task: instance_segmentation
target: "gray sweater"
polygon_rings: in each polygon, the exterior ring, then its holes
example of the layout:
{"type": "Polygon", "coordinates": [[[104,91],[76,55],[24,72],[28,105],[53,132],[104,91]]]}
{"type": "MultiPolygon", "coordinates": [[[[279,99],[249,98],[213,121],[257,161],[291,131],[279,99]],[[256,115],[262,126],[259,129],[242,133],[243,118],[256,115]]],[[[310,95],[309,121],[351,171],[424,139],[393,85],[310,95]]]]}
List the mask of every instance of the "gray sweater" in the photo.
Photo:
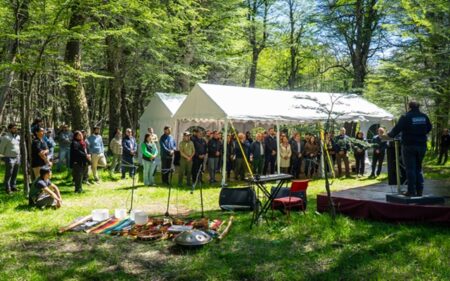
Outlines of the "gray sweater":
{"type": "Polygon", "coordinates": [[[10,133],[9,132],[1,138],[0,145],[0,154],[4,156],[5,157],[9,157],[14,158],[20,156],[20,135],[16,135],[14,136],[10,133]]]}

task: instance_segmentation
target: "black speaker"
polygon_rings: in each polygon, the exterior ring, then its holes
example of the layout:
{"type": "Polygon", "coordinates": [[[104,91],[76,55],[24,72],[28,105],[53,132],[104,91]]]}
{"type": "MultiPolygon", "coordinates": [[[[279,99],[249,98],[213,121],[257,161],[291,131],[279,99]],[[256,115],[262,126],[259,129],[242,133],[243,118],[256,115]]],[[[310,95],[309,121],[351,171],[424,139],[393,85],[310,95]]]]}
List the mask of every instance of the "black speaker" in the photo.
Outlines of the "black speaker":
{"type": "Polygon", "coordinates": [[[256,197],[254,190],[250,187],[238,188],[227,188],[225,187],[221,189],[220,194],[219,201],[219,205],[222,210],[233,210],[252,211],[255,207],[257,202],[256,197]]]}

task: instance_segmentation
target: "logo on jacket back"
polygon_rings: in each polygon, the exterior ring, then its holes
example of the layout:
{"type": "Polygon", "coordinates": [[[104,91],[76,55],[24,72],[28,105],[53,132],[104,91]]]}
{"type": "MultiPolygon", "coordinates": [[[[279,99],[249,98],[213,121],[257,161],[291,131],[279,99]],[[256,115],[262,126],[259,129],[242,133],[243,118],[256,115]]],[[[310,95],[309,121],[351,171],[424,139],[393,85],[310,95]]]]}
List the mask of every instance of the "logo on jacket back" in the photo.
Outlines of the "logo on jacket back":
{"type": "Polygon", "coordinates": [[[413,117],[412,120],[412,124],[415,125],[425,125],[426,123],[426,118],[424,117],[413,117]]]}

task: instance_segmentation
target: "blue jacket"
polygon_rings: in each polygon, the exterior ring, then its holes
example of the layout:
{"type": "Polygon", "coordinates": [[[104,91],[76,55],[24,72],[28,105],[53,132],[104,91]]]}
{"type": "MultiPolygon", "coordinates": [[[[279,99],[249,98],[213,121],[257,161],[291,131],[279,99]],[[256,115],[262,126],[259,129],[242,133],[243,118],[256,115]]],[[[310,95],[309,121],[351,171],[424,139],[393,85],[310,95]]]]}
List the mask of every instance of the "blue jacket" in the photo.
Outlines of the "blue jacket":
{"type": "Polygon", "coordinates": [[[122,141],[123,152],[122,157],[125,159],[131,159],[135,156],[132,153],[132,152],[136,153],[137,149],[137,145],[136,141],[134,137],[131,137],[125,136],[122,141]]]}
{"type": "Polygon", "coordinates": [[[51,149],[55,147],[56,145],[56,143],[52,137],[47,137],[45,134],[43,138],[47,145],[49,149],[51,149]]]}
{"type": "Polygon", "coordinates": [[[376,149],[380,150],[381,153],[385,153],[385,151],[387,147],[387,142],[382,140],[379,136],[380,135],[377,135],[372,138],[372,141],[373,147],[376,151],[376,149]]]}
{"type": "Polygon", "coordinates": [[[170,151],[175,150],[176,148],[176,143],[173,137],[170,135],[163,134],[160,138],[161,157],[164,158],[169,157],[171,156],[170,151]]]}
{"type": "Polygon", "coordinates": [[[191,139],[191,140],[194,144],[195,152],[195,157],[206,154],[207,150],[207,146],[206,141],[202,138],[198,138],[197,136],[193,136],[191,139]]]}
{"type": "Polygon", "coordinates": [[[389,137],[393,138],[402,132],[402,144],[407,145],[426,145],[427,139],[427,134],[431,131],[432,127],[431,123],[427,115],[421,112],[417,109],[414,109],[401,116],[398,122],[392,130],[388,134],[389,137]]]}
{"type": "Polygon", "coordinates": [[[99,154],[104,153],[104,147],[102,137],[99,135],[91,135],[87,138],[89,145],[89,149],[90,153],[95,154],[99,154]]]}
{"type": "Polygon", "coordinates": [[[250,154],[253,155],[254,159],[255,157],[256,159],[264,156],[265,155],[261,154],[261,146],[262,144],[263,153],[265,153],[265,146],[264,142],[261,142],[255,141],[251,143],[250,148],[250,154]]]}
{"type": "Polygon", "coordinates": [[[249,159],[250,153],[250,144],[248,140],[245,140],[244,143],[241,143],[241,146],[240,146],[238,142],[235,147],[235,152],[236,158],[241,159],[239,158],[244,158],[240,147],[241,147],[242,145],[242,148],[244,151],[246,158],[249,159]]]}

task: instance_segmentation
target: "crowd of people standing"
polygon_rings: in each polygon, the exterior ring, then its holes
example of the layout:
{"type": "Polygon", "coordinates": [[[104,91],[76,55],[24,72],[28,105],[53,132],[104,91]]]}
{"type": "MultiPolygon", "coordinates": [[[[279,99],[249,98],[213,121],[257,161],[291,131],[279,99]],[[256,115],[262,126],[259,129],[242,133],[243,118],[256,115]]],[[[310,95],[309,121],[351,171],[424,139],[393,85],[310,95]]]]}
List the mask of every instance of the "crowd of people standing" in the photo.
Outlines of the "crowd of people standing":
{"type": "MultiPolygon", "coordinates": [[[[41,120],[37,119],[31,126],[33,137],[31,147],[31,165],[33,176],[39,184],[38,190],[47,194],[44,201],[38,201],[39,195],[33,200],[34,204],[60,206],[62,201],[58,188],[50,182],[52,164],[57,160],[56,171],[60,172],[65,165],[71,172],[76,193],[83,193],[83,185],[100,182],[98,168],[108,168],[111,173],[121,172],[122,179],[126,178],[127,172],[131,178],[136,174],[138,150],[142,156],[143,180],[145,186],[156,186],[155,175],[157,167],[157,157],[161,160],[161,174],[162,184],[171,185],[172,173],[176,173],[179,187],[184,183],[188,186],[203,180],[203,173],[207,172],[209,176],[209,184],[217,183],[217,173],[221,173],[222,161],[226,161],[226,177],[230,180],[244,180],[250,169],[252,173],[261,175],[274,174],[278,164],[282,173],[292,174],[294,178],[310,178],[316,176],[321,162],[321,144],[317,136],[307,133],[303,138],[300,132],[295,132],[289,137],[287,132],[279,132],[279,143],[274,128],[254,133],[254,139],[250,132],[228,134],[224,140],[221,131],[205,131],[198,129],[184,132],[180,142],[176,143],[169,126],[165,127],[163,135],[159,138],[151,127],[144,134],[143,142],[138,145],[132,130],[127,128],[123,136],[121,129],[116,130],[109,144],[110,161],[108,161],[103,138],[98,127],[94,127],[88,137],[85,131],[70,131],[67,125],[62,125],[55,134],[50,130],[45,130],[41,120]],[[56,158],[54,151],[57,144],[59,148],[56,158]],[[88,180],[90,171],[94,182],[88,180]],[[278,152],[280,156],[279,164],[277,160],[278,152]]],[[[330,172],[337,167],[337,176],[351,177],[350,156],[352,152],[355,161],[354,172],[358,177],[365,174],[366,151],[372,149],[372,161],[370,178],[380,176],[388,144],[383,137],[386,133],[383,128],[379,128],[376,135],[368,141],[362,132],[358,132],[354,139],[347,136],[345,128],[341,128],[337,137],[332,132],[326,133],[323,143],[326,154],[324,155],[325,172],[330,172]]],[[[6,166],[4,183],[5,191],[9,193],[17,191],[16,181],[20,162],[20,138],[15,124],[10,124],[0,142],[0,151],[6,166]]],[[[439,164],[446,164],[450,138],[447,128],[442,133],[439,154],[439,164]]]]}

